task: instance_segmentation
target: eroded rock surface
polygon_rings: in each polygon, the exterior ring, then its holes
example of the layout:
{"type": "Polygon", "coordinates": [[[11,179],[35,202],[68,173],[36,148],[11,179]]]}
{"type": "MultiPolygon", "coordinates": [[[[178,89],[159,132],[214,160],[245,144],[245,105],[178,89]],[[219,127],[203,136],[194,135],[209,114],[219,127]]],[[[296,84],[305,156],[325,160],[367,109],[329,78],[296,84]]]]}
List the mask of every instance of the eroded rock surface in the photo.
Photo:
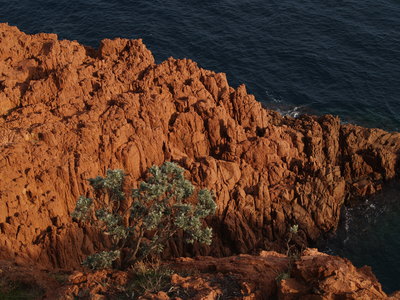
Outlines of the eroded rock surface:
{"type": "MultiPolygon", "coordinates": [[[[388,299],[388,296],[383,292],[380,284],[372,272],[371,268],[367,266],[360,268],[355,267],[346,259],[325,254],[319,252],[315,249],[307,249],[303,254],[301,258],[295,262],[294,267],[291,273],[291,278],[281,281],[278,288],[279,299],[285,300],[298,299],[363,299],[367,300],[380,299],[388,299]]],[[[391,299],[399,299],[394,294],[391,299]]]]}
{"type": "MultiPolygon", "coordinates": [[[[283,273],[288,272],[289,258],[279,253],[268,251],[262,251],[258,256],[244,255],[220,258],[211,257],[181,258],[168,265],[178,272],[172,275],[169,289],[155,293],[147,292],[138,299],[152,299],[156,300],[179,299],[211,300],[216,299],[266,299],[289,300],[301,299],[328,300],[341,299],[356,300],[360,299],[367,300],[400,299],[398,294],[387,295],[368,267],[356,268],[347,260],[321,253],[314,249],[307,249],[303,254],[294,264],[289,278],[280,281],[276,279],[283,273]]],[[[114,272],[101,271],[89,274],[76,273],[69,277],[68,284],[62,293],[67,299],[72,299],[85,292],[94,299],[117,299],[117,295],[122,290],[117,288],[135,281],[135,275],[128,276],[125,272],[114,272]]]]}
{"type": "Polygon", "coordinates": [[[152,54],[140,40],[115,39],[102,41],[98,50],[85,47],[74,41],[58,40],[55,34],[27,35],[6,24],[0,25],[0,257],[21,262],[36,263],[53,267],[73,267],[79,264],[83,256],[94,251],[100,238],[99,234],[72,222],[69,213],[74,209],[77,198],[89,190],[86,179],[104,174],[107,169],[121,168],[127,171],[129,183],[136,183],[150,166],[169,160],[177,162],[188,170],[188,177],[198,186],[215,190],[218,209],[216,217],[208,221],[214,228],[215,237],[211,247],[187,247],[178,239],[171,242],[168,255],[177,256],[195,254],[222,256],[249,252],[257,248],[275,248],[284,239],[290,226],[298,223],[303,242],[317,239],[321,234],[336,229],[341,206],[348,197],[371,194],[380,189],[382,181],[396,177],[400,134],[342,124],[333,116],[304,116],[294,119],[266,109],[242,86],[235,89],[229,86],[225,74],[200,69],[194,61],[171,59],[156,65],[152,54]]]}

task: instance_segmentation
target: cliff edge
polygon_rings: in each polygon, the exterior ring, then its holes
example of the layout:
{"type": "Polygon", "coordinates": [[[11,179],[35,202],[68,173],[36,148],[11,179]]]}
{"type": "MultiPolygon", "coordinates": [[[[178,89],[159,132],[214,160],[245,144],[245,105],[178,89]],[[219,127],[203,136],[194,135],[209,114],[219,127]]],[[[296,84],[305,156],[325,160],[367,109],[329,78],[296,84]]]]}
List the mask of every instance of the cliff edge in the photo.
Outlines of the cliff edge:
{"type": "Polygon", "coordinates": [[[175,161],[185,168],[191,181],[200,187],[206,187],[215,191],[218,208],[216,216],[208,221],[215,231],[213,243],[210,247],[187,247],[178,239],[171,241],[166,256],[202,255],[225,256],[240,253],[248,253],[258,248],[278,249],[292,224],[299,224],[299,243],[305,244],[318,238],[321,234],[335,230],[343,203],[348,199],[373,193],[380,189],[382,182],[394,178],[398,172],[397,164],[400,146],[400,134],[339,123],[339,119],[330,115],[319,117],[307,115],[294,119],[264,108],[242,85],[235,89],[229,86],[225,74],[201,69],[194,61],[172,59],[156,64],[151,53],[140,40],[115,39],[102,41],[98,50],[83,46],[74,41],[59,40],[55,34],[28,35],[7,24],[0,25],[0,259],[11,259],[20,263],[33,263],[48,267],[71,268],[78,265],[84,256],[95,251],[101,242],[100,233],[73,223],[69,214],[74,208],[78,197],[89,190],[87,179],[104,174],[107,169],[126,169],[130,183],[136,183],[150,166],[168,161],[175,161]]]}

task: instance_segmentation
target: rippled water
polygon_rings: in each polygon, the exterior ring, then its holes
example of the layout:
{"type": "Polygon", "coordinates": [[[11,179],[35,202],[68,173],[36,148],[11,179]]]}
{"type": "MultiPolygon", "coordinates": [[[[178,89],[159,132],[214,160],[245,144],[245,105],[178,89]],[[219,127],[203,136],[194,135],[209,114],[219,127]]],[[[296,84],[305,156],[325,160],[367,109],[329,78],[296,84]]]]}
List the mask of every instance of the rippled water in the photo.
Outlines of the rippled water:
{"type": "MultiPolygon", "coordinates": [[[[344,0],[328,1],[306,0],[299,1],[285,0],[247,0],[191,1],[187,0],[151,1],[104,0],[68,1],[22,0],[18,1],[0,0],[0,21],[16,25],[26,33],[55,32],[60,38],[75,39],[82,43],[96,47],[100,39],[117,37],[142,38],[159,62],[171,56],[178,58],[186,57],[197,61],[202,67],[227,73],[231,85],[246,84],[250,92],[267,106],[295,116],[304,112],[316,114],[330,113],[340,116],[343,121],[390,130],[400,130],[400,2],[396,0],[344,0]]],[[[366,222],[365,236],[379,234],[387,247],[397,251],[390,252],[393,261],[400,261],[400,249],[396,240],[400,235],[400,210],[390,209],[366,222]],[[394,222],[384,235],[380,231],[390,218],[394,222]],[[391,229],[395,235],[387,234],[391,229]]],[[[383,255],[375,256],[375,240],[369,245],[364,238],[355,243],[346,243],[335,250],[361,264],[368,263],[378,270],[383,255]],[[353,254],[356,249],[364,249],[359,253],[353,254]],[[365,259],[366,254],[370,256],[370,260],[365,259]]],[[[379,276],[386,289],[400,289],[400,267],[392,262],[386,271],[382,271],[379,276]]],[[[391,203],[392,196],[385,192],[380,201],[389,207],[395,207],[397,202],[391,203]]],[[[356,226],[358,221],[352,221],[351,226],[356,226]]]]}
{"type": "Polygon", "coordinates": [[[385,187],[385,192],[369,198],[359,206],[351,208],[348,207],[343,209],[342,216],[339,228],[334,237],[326,241],[320,241],[319,248],[327,253],[340,255],[349,258],[355,266],[371,265],[374,273],[382,283],[386,292],[392,292],[400,288],[400,258],[399,254],[400,246],[400,187],[399,182],[394,182],[385,187]]]}

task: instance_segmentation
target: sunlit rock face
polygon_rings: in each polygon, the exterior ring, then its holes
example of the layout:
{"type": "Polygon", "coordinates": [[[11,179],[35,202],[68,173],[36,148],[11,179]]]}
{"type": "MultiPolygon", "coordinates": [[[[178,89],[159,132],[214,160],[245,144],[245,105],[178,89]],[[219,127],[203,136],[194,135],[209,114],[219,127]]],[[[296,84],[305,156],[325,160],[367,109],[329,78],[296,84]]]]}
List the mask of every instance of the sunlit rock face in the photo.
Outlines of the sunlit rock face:
{"type": "Polygon", "coordinates": [[[187,170],[187,177],[197,186],[214,190],[218,207],[216,216],[207,220],[215,231],[212,246],[185,246],[181,237],[171,240],[165,256],[177,256],[198,254],[220,256],[249,252],[257,248],[280,249],[286,237],[289,227],[295,224],[299,226],[298,243],[306,244],[337,227],[341,207],[346,199],[371,194],[380,189],[382,181],[396,177],[400,134],[350,125],[341,125],[339,119],[332,116],[304,116],[294,119],[266,109],[242,86],[235,89],[229,86],[225,74],[200,69],[194,61],[171,59],[156,65],[152,54],[140,40],[115,39],[102,41],[99,50],[88,48],[74,41],[60,40],[53,34],[26,35],[14,27],[0,24],[0,200],[0,258],[11,258],[19,262],[36,263],[53,267],[76,267],[84,256],[95,251],[101,243],[102,235],[93,229],[80,227],[69,215],[80,195],[92,196],[86,179],[105,174],[107,169],[120,168],[126,170],[128,183],[135,186],[150,166],[168,161],[175,161],[187,170]]]}

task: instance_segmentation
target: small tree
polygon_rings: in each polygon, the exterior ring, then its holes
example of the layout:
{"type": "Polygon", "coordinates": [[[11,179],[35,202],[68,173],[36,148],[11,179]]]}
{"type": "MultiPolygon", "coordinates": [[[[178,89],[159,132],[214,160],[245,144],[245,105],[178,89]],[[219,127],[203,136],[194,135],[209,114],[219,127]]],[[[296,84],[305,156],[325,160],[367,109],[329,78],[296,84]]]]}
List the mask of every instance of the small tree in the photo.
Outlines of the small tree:
{"type": "Polygon", "coordinates": [[[129,264],[142,259],[150,254],[162,252],[168,240],[181,229],[186,235],[186,241],[192,244],[196,241],[210,245],[212,236],[212,229],[203,225],[202,219],[215,213],[216,207],[212,193],[204,188],[196,193],[197,204],[192,204],[187,201],[193,194],[194,188],[192,184],[184,178],[184,170],[174,163],[166,162],[160,167],[156,166],[150,167],[148,180],[140,183],[139,188],[132,190],[131,199],[127,199],[123,189],[125,175],[122,170],[108,170],[105,177],[98,177],[88,180],[98,196],[98,203],[103,207],[94,211],[92,199],[81,196],[78,200],[76,207],[70,216],[79,221],[101,226],[105,233],[111,237],[112,245],[110,251],[105,251],[89,256],[82,264],[94,269],[109,268],[116,259],[121,258],[121,250],[126,248],[125,263],[129,264]],[[124,203],[131,203],[127,209],[121,209],[124,203]]]}
{"type": "Polygon", "coordinates": [[[291,243],[294,237],[298,234],[299,226],[296,224],[288,228],[290,229],[289,230],[288,235],[286,242],[286,254],[289,260],[288,262],[287,271],[281,273],[275,278],[277,282],[279,282],[283,280],[285,280],[291,277],[291,275],[295,261],[300,258],[300,254],[301,253],[296,250],[295,245],[291,245],[291,243]]]}

